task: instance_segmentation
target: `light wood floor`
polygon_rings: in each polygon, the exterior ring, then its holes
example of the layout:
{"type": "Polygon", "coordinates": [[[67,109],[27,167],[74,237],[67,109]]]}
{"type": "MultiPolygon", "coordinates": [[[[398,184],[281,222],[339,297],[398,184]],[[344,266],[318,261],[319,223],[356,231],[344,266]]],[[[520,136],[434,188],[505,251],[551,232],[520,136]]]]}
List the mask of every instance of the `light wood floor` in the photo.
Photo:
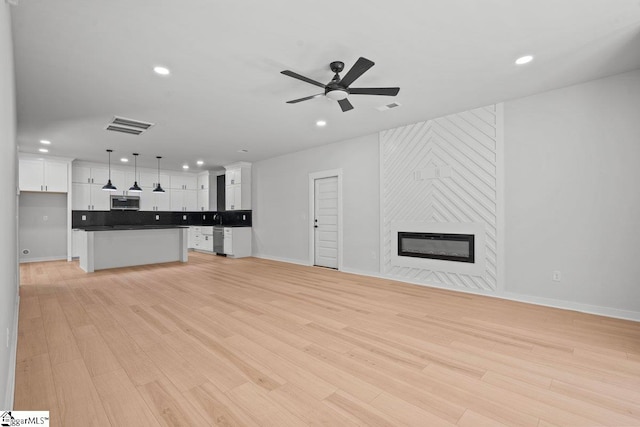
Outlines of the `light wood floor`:
{"type": "Polygon", "coordinates": [[[191,252],[188,264],[176,263],[84,274],[76,263],[52,262],[22,265],[15,410],[50,410],[54,426],[205,426],[209,425],[444,426],[522,425],[527,426],[640,426],[640,323],[631,322],[434,289],[258,259],[233,260],[191,252]]]}

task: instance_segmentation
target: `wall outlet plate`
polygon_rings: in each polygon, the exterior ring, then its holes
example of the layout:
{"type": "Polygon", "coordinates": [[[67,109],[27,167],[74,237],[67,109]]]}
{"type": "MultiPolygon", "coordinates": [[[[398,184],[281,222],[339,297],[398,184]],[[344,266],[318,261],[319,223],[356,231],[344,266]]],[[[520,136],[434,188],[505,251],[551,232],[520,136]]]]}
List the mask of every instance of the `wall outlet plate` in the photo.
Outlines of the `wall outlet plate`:
{"type": "Polygon", "coordinates": [[[156,221],[160,219],[159,215],[155,215],[155,219],[156,221]]]}
{"type": "Polygon", "coordinates": [[[559,271],[553,271],[552,278],[552,280],[556,282],[560,282],[561,280],[561,272],[559,271]]]}

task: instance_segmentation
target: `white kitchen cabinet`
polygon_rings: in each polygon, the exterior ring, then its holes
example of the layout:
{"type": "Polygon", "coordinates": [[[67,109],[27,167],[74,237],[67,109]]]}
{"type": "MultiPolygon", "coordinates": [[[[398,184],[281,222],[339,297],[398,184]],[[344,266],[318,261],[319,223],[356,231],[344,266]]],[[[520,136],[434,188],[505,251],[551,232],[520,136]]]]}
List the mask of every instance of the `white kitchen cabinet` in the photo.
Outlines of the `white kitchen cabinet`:
{"type": "Polygon", "coordinates": [[[225,209],[229,211],[234,210],[239,210],[243,209],[242,204],[242,191],[241,184],[235,184],[226,186],[225,193],[225,209]]]}
{"type": "Polygon", "coordinates": [[[190,228],[189,226],[188,241],[188,249],[195,249],[196,239],[196,237],[200,235],[200,227],[192,226],[190,228]]]}
{"type": "Polygon", "coordinates": [[[251,209],[251,163],[240,162],[232,165],[225,166],[225,206],[226,210],[246,210],[251,209]]]}
{"type": "Polygon", "coordinates": [[[64,193],[68,192],[68,163],[64,162],[59,162],[41,159],[29,158],[19,158],[19,187],[21,191],[54,192],[64,193]]]}
{"type": "Polygon", "coordinates": [[[251,256],[251,227],[225,227],[223,233],[224,253],[229,257],[238,258],[251,256]]]}
{"type": "MultiPolygon", "coordinates": [[[[72,183],[80,183],[100,185],[105,185],[109,178],[109,171],[107,167],[96,167],[78,166],[74,165],[72,169],[72,183]]],[[[113,173],[117,171],[112,170],[112,184],[113,182],[113,173]]]]}
{"type": "Polygon", "coordinates": [[[198,187],[198,181],[196,176],[190,175],[171,175],[170,186],[171,189],[188,190],[196,190],[198,187]]]}
{"type": "Polygon", "coordinates": [[[197,200],[197,190],[171,189],[170,194],[170,205],[172,211],[196,211],[198,203],[197,200]]]}
{"type": "Polygon", "coordinates": [[[210,207],[209,200],[209,189],[201,189],[197,191],[197,210],[200,211],[208,211],[210,210],[209,205],[210,207]]]}
{"type": "Polygon", "coordinates": [[[91,210],[91,191],[90,184],[72,183],[72,210],[91,210]]]}
{"type": "Polygon", "coordinates": [[[209,189],[209,172],[203,172],[197,176],[197,189],[200,190],[209,189]]]}
{"type": "Polygon", "coordinates": [[[194,226],[190,228],[190,242],[191,248],[200,251],[213,252],[213,226],[194,226]]]}
{"type": "Polygon", "coordinates": [[[73,229],[72,232],[72,258],[77,258],[80,256],[82,240],[82,233],[84,233],[84,230],[77,229],[73,229]]]}
{"type": "Polygon", "coordinates": [[[160,174],[147,172],[139,172],[139,179],[138,184],[145,189],[154,189],[158,183],[158,179],[160,180],[160,184],[163,189],[167,190],[172,187],[170,187],[170,176],[166,174],[160,174]]]}
{"type": "Polygon", "coordinates": [[[72,183],[72,210],[110,210],[110,198],[111,192],[102,190],[102,185],[94,184],[72,183]]]}
{"type": "Polygon", "coordinates": [[[229,185],[240,184],[242,181],[242,169],[239,167],[227,167],[225,173],[225,185],[229,185]]]}
{"type": "Polygon", "coordinates": [[[146,189],[142,193],[138,193],[140,197],[140,211],[171,211],[170,196],[169,189],[164,193],[155,193],[151,190],[146,189]]]}
{"type": "Polygon", "coordinates": [[[91,167],[80,166],[74,165],[72,169],[72,183],[84,183],[91,184],[91,167]]]}

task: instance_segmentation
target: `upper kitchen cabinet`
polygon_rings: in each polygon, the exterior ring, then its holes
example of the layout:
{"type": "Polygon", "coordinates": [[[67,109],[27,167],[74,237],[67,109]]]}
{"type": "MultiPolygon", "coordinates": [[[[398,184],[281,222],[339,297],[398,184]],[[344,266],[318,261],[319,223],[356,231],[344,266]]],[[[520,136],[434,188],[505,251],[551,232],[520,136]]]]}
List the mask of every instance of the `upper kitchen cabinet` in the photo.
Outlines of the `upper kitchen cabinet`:
{"type": "Polygon", "coordinates": [[[111,178],[109,176],[109,169],[105,167],[96,167],[78,166],[74,165],[72,169],[72,182],[82,184],[90,184],[104,186],[110,178],[113,184],[117,189],[117,193],[119,194],[129,188],[125,182],[125,172],[111,168],[111,178]]]}
{"type": "Polygon", "coordinates": [[[225,204],[226,210],[247,210],[251,209],[251,163],[239,162],[225,166],[225,204]]]}
{"type": "Polygon", "coordinates": [[[172,175],[171,177],[170,184],[169,188],[173,189],[184,190],[194,190],[198,189],[198,180],[196,176],[192,175],[172,175]]]}
{"type": "Polygon", "coordinates": [[[68,171],[69,163],[61,161],[47,160],[39,158],[21,157],[19,160],[19,187],[21,191],[50,192],[55,192],[64,193],[68,192],[68,171]]]}
{"type": "Polygon", "coordinates": [[[158,184],[158,179],[160,184],[165,190],[170,188],[170,179],[169,175],[163,174],[158,175],[157,173],[145,172],[139,172],[139,179],[138,183],[140,187],[147,189],[154,189],[158,184]]]}
{"type": "Polygon", "coordinates": [[[209,189],[209,171],[198,174],[197,179],[197,189],[200,190],[205,190],[209,189]]]}
{"type": "Polygon", "coordinates": [[[196,211],[198,203],[197,200],[197,192],[194,190],[171,189],[170,194],[170,203],[171,211],[196,211]]]}

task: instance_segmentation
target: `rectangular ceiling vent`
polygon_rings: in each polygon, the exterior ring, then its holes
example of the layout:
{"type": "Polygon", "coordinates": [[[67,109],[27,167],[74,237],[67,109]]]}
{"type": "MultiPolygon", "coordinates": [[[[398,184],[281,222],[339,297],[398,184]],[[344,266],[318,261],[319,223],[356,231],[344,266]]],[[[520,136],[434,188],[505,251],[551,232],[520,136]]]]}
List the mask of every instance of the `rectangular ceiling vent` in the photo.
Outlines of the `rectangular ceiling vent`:
{"type": "Polygon", "coordinates": [[[393,103],[388,104],[378,107],[377,106],[377,110],[382,111],[384,111],[401,106],[401,104],[395,102],[393,103]]]}
{"type": "Polygon", "coordinates": [[[139,135],[141,134],[153,126],[155,124],[126,118],[114,116],[113,120],[105,127],[106,130],[120,132],[135,135],[139,135]]]}

